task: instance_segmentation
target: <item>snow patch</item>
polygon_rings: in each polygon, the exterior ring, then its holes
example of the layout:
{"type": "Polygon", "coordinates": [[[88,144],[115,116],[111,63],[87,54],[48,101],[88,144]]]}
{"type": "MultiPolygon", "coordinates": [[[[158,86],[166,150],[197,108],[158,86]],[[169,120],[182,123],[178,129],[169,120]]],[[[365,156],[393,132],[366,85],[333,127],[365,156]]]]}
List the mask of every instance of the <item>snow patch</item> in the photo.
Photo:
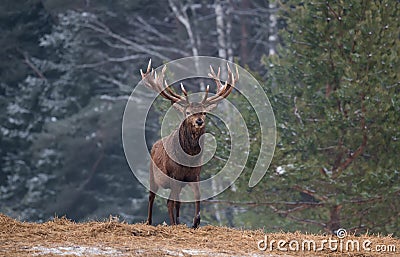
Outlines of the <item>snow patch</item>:
{"type": "Polygon", "coordinates": [[[110,247],[106,247],[98,248],[100,247],[78,246],[64,246],[52,247],[36,246],[29,249],[29,251],[34,251],[33,255],[36,256],[45,255],[50,254],[63,256],[67,255],[80,256],[97,256],[101,255],[106,256],[124,256],[125,254],[121,251],[114,249],[110,247]]]}
{"type": "Polygon", "coordinates": [[[276,169],[276,173],[279,175],[281,175],[285,173],[286,173],[286,171],[283,166],[278,166],[276,169]]]}
{"type": "Polygon", "coordinates": [[[229,253],[217,252],[212,250],[190,249],[175,250],[169,249],[135,250],[129,253],[109,247],[81,246],[73,245],[71,246],[45,247],[46,246],[36,246],[28,249],[32,254],[34,256],[49,255],[47,254],[62,256],[125,256],[134,254],[135,255],[151,255],[153,252],[153,250],[158,251],[163,251],[166,255],[175,256],[207,256],[230,257],[241,257],[245,256],[252,257],[294,257],[289,255],[279,255],[262,253],[260,254],[255,253],[241,254],[229,253]]]}

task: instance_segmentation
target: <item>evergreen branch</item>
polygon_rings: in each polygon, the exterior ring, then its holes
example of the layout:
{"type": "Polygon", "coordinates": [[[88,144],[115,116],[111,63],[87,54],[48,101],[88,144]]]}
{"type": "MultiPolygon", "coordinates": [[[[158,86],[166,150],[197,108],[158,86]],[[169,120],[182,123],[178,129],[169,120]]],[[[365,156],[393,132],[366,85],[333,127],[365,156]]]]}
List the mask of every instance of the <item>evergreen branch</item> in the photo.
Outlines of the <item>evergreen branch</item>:
{"type": "Polygon", "coordinates": [[[383,196],[379,196],[374,198],[360,199],[354,199],[346,201],[343,201],[343,203],[360,204],[370,203],[379,201],[383,200],[383,196]]]}
{"type": "Polygon", "coordinates": [[[321,201],[325,201],[329,199],[327,197],[318,195],[315,191],[312,191],[308,189],[305,189],[297,185],[293,186],[292,188],[298,191],[311,196],[321,201]]]}
{"type": "Polygon", "coordinates": [[[280,210],[273,206],[270,206],[270,207],[275,213],[282,214],[286,217],[291,213],[303,210],[308,208],[310,206],[304,205],[299,205],[301,206],[297,206],[293,208],[286,210],[280,210]]]}
{"type": "Polygon", "coordinates": [[[350,156],[343,162],[342,162],[336,170],[336,173],[333,178],[335,179],[335,178],[339,177],[342,172],[362,153],[363,153],[365,147],[367,143],[367,130],[365,122],[365,115],[366,111],[364,103],[365,97],[363,93],[361,96],[362,103],[361,101],[361,129],[363,132],[363,138],[361,144],[354,153],[350,154],[350,156]]]}
{"type": "Polygon", "coordinates": [[[28,65],[37,75],[40,78],[47,82],[47,79],[41,71],[31,62],[29,57],[27,53],[25,52],[23,53],[22,53],[24,57],[24,63],[28,65]]]}
{"type": "Polygon", "coordinates": [[[287,215],[287,219],[288,218],[295,221],[302,223],[308,224],[312,224],[317,225],[323,228],[326,228],[327,226],[327,224],[322,222],[320,222],[313,220],[307,219],[303,219],[296,217],[292,215],[287,215]]]}

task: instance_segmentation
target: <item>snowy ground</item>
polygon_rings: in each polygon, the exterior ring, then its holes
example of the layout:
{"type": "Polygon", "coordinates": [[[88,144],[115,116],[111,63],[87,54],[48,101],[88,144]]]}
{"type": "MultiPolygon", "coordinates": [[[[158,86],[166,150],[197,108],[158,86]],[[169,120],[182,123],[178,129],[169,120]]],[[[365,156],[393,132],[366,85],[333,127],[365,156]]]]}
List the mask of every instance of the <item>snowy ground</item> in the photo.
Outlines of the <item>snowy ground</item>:
{"type": "Polygon", "coordinates": [[[32,253],[32,256],[50,255],[65,256],[122,256],[141,255],[150,255],[154,251],[159,252],[159,251],[164,252],[166,256],[208,256],[227,257],[244,256],[255,257],[268,256],[272,257],[277,256],[281,257],[285,256],[289,257],[289,255],[263,254],[253,254],[255,253],[245,255],[241,254],[237,255],[233,253],[230,254],[226,253],[220,253],[208,250],[194,249],[171,250],[165,249],[153,249],[153,251],[149,251],[145,250],[136,250],[132,252],[127,253],[120,250],[109,247],[95,247],[79,246],[76,245],[72,246],[46,247],[40,246],[36,246],[26,250],[32,253]]]}
{"type": "MultiPolygon", "coordinates": [[[[109,247],[95,247],[79,246],[75,245],[73,246],[68,246],[50,247],[36,246],[26,250],[33,253],[34,256],[43,255],[48,255],[50,254],[63,256],[67,255],[82,256],[126,256],[129,254],[120,250],[109,247]]],[[[166,249],[156,249],[154,250],[164,251],[166,255],[176,256],[195,255],[211,255],[213,252],[201,250],[184,249],[180,252],[166,249]]],[[[144,250],[136,250],[133,254],[144,254],[147,252],[144,250]]],[[[227,256],[218,254],[214,256],[227,256]]]]}

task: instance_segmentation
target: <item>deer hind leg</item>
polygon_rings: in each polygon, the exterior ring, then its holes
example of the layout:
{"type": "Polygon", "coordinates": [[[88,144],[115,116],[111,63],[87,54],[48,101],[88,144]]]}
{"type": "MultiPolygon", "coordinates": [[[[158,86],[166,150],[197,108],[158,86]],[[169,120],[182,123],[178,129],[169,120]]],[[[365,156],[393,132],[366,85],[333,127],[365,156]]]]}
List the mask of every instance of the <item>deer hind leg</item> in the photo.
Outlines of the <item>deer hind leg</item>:
{"type": "Polygon", "coordinates": [[[179,199],[179,195],[181,191],[181,187],[179,185],[175,184],[171,187],[171,190],[169,198],[167,202],[168,212],[170,220],[171,225],[175,225],[178,224],[179,220],[179,210],[180,204],[179,199]],[[175,213],[174,211],[175,209],[175,213]]]}
{"type": "Polygon", "coordinates": [[[175,224],[174,209],[174,201],[170,199],[167,200],[167,205],[170,222],[170,225],[175,225],[176,223],[175,224]]]}
{"type": "Polygon", "coordinates": [[[198,227],[200,224],[200,219],[201,221],[200,214],[200,194],[199,183],[197,182],[190,184],[194,194],[195,202],[195,215],[193,219],[193,223],[192,228],[198,228],[198,227]]]}

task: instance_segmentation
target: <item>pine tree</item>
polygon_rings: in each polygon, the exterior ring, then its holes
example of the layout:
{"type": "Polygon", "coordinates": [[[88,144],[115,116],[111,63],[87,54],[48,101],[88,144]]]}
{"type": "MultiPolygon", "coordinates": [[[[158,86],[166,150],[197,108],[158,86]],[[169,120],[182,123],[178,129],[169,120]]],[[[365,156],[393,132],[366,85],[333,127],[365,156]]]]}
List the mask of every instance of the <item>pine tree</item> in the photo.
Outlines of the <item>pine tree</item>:
{"type": "Polygon", "coordinates": [[[399,57],[400,53],[399,34],[400,4],[396,1],[316,1],[299,4],[290,0],[281,7],[287,27],[281,33],[283,44],[278,55],[263,59],[270,70],[270,80],[277,80],[273,105],[278,122],[279,140],[273,168],[278,169],[280,174],[271,174],[256,191],[267,199],[290,202],[294,205],[283,204],[273,207],[275,211],[297,222],[314,225],[314,230],[318,228],[333,232],[342,226],[359,232],[365,230],[388,233],[396,233],[400,223],[400,197],[400,161],[398,157],[400,153],[400,108],[399,57]]]}

